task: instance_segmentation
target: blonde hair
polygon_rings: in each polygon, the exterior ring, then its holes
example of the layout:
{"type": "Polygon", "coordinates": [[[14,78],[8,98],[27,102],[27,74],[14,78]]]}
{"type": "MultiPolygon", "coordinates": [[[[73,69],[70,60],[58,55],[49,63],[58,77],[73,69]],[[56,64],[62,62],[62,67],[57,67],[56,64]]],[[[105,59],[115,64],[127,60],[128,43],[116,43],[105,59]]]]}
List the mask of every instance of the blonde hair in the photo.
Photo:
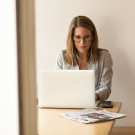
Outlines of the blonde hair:
{"type": "Polygon", "coordinates": [[[70,64],[72,67],[75,66],[75,62],[74,59],[76,56],[77,49],[76,48],[73,40],[74,30],[77,27],[84,27],[91,31],[93,37],[92,44],[89,50],[88,49],[87,57],[87,61],[89,60],[91,56],[92,56],[94,63],[99,59],[99,51],[101,50],[103,50],[98,48],[98,37],[96,28],[94,24],[88,17],[84,16],[78,16],[74,18],[73,19],[70,24],[67,37],[67,49],[62,51],[67,55],[65,55],[65,59],[69,65],[70,64]]]}

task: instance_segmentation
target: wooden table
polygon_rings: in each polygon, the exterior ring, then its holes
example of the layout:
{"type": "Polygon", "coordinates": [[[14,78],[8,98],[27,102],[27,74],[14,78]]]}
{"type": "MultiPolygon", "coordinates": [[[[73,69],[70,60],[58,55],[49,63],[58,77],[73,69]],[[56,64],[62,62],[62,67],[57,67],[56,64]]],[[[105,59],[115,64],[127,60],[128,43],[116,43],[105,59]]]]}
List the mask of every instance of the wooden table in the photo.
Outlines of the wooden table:
{"type": "MultiPolygon", "coordinates": [[[[75,121],[61,117],[59,115],[65,112],[69,112],[81,110],[82,109],[50,109],[38,108],[38,134],[41,135],[107,135],[111,134],[112,129],[116,120],[109,121],[97,123],[90,124],[86,124],[75,121]]],[[[122,104],[121,102],[114,102],[114,107],[112,108],[106,108],[106,110],[113,112],[119,113],[118,112],[120,111],[122,104]]]]}

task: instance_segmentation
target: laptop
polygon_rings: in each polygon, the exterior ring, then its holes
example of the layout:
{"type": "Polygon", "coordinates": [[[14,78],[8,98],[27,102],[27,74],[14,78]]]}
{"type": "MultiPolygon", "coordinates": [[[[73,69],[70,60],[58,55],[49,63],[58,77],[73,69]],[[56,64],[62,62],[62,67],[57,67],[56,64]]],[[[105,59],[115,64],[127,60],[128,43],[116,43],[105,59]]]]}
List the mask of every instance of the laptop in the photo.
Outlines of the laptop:
{"type": "Polygon", "coordinates": [[[39,107],[54,108],[94,108],[100,102],[95,102],[95,75],[94,70],[40,70],[38,71],[39,87],[39,92],[38,96],[39,102],[39,107]]]}

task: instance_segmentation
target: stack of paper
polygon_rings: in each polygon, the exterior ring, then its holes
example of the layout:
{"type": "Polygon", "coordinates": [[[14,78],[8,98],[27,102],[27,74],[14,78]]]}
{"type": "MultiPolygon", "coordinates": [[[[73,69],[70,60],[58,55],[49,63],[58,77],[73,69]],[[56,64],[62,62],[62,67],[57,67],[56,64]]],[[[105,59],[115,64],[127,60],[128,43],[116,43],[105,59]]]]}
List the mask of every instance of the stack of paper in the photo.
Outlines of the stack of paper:
{"type": "Polygon", "coordinates": [[[110,112],[98,107],[96,107],[92,109],[88,108],[90,109],[86,109],[74,112],[66,113],[59,115],[65,118],[71,119],[79,122],[86,123],[93,123],[98,122],[111,120],[125,117],[127,116],[126,114],[122,114],[110,112]]]}

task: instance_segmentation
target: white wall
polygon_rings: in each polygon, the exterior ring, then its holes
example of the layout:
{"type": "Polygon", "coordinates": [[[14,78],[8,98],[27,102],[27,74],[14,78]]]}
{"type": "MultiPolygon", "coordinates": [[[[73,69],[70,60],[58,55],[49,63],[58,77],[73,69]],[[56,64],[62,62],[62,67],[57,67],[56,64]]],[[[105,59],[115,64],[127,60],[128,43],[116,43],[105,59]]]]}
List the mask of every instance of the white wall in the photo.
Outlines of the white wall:
{"type": "Polygon", "coordinates": [[[17,135],[19,134],[18,117],[18,102],[17,83],[17,60],[16,41],[16,20],[15,4],[15,0],[3,0],[5,1],[0,1],[0,45],[0,135],[17,135]]]}
{"type": "Polygon", "coordinates": [[[115,126],[135,126],[135,120],[134,116],[135,112],[135,82],[134,84],[135,78],[135,52],[134,54],[135,48],[135,0],[75,0],[50,0],[46,1],[42,0],[36,0],[36,30],[37,64],[37,69],[53,69],[54,67],[56,56],[59,51],[66,48],[66,39],[69,25],[71,21],[74,17],[79,15],[83,15],[87,16],[92,19],[96,26],[99,37],[99,47],[108,49],[112,56],[114,64],[113,68],[114,74],[113,78],[112,93],[109,99],[116,102],[122,102],[122,108],[120,112],[124,113],[129,115],[125,118],[121,119],[116,122],[115,126]]]}

